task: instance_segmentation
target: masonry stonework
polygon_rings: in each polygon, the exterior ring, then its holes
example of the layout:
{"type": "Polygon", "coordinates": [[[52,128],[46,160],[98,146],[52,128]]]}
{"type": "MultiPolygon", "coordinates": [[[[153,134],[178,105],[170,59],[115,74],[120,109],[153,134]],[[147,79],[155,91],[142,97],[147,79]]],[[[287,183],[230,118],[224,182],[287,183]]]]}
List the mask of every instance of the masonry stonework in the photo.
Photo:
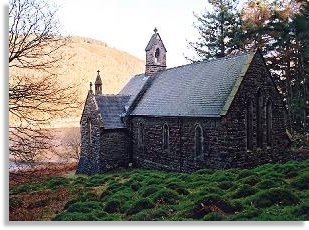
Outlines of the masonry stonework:
{"type": "Polygon", "coordinates": [[[283,101],[259,52],[176,67],[165,71],[166,65],[166,50],[156,29],[146,48],[146,67],[145,74],[137,75],[128,83],[121,95],[109,95],[93,94],[91,89],[88,94],[81,120],[81,155],[76,173],[93,174],[132,165],[138,167],[183,172],[191,172],[205,168],[214,168],[251,167],[270,162],[278,162],[287,160],[285,152],[290,142],[286,129],[285,117],[286,111],[283,101]],[[267,104],[271,100],[271,118],[267,113],[267,104]],[[251,100],[252,106],[248,116],[248,107],[251,100]],[[201,139],[197,139],[197,129],[201,139]],[[267,141],[267,137],[271,136],[271,141],[267,141]],[[250,148],[247,142],[250,137],[250,148]],[[271,121],[271,131],[268,125],[271,121]],[[191,84],[191,91],[187,88],[191,84]],[[252,121],[249,126],[248,120],[252,121]]]}

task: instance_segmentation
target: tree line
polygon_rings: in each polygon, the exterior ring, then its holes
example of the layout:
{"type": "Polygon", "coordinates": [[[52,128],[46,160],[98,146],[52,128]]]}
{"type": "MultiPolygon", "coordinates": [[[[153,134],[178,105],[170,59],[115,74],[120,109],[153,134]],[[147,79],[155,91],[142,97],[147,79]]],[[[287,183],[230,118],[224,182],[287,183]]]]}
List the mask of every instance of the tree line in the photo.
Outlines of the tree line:
{"type": "Polygon", "coordinates": [[[199,33],[199,37],[194,41],[188,42],[189,47],[194,50],[195,56],[187,58],[192,61],[207,60],[222,57],[244,51],[250,51],[259,49],[262,53],[273,78],[281,94],[282,94],[288,110],[289,124],[290,128],[294,131],[301,134],[308,134],[309,108],[309,97],[308,93],[309,75],[309,3],[305,0],[248,0],[241,5],[238,0],[207,0],[212,7],[201,14],[195,14],[196,22],[193,24],[199,33]]]}

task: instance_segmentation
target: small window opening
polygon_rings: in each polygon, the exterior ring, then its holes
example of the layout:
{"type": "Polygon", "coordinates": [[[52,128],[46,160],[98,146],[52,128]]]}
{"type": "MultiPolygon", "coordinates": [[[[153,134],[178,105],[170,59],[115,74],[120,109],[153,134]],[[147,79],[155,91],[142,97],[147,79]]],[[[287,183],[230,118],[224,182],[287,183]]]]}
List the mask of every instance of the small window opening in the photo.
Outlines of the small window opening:
{"type": "Polygon", "coordinates": [[[247,104],[246,113],[246,128],[247,146],[247,150],[252,150],[253,146],[253,104],[251,100],[248,100],[247,104]]]}
{"type": "Polygon", "coordinates": [[[164,124],[163,129],[163,149],[166,150],[168,149],[169,145],[169,128],[167,124],[164,124]]]}
{"type": "Polygon", "coordinates": [[[267,146],[270,147],[272,143],[272,104],[270,100],[267,101],[266,110],[266,121],[267,125],[266,123],[267,128],[266,132],[267,146]]]}
{"type": "Polygon", "coordinates": [[[202,129],[200,125],[197,125],[195,129],[195,149],[196,157],[198,157],[202,155],[203,151],[203,133],[202,129]]]}
{"type": "Polygon", "coordinates": [[[138,129],[138,145],[139,147],[143,147],[144,143],[144,127],[143,123],[140,123],[138,129]]]}
{"type": "Polygon", "coordinates": [[[88,121],[88,140],[89,144],[92,144],[92,126],[90,118],[88,121]]]}
{"type": "Polygon", "coordinates": [[[158,47],[155,52],[155,62],[158,63],[160,54],[160,50],[158,47]]]}

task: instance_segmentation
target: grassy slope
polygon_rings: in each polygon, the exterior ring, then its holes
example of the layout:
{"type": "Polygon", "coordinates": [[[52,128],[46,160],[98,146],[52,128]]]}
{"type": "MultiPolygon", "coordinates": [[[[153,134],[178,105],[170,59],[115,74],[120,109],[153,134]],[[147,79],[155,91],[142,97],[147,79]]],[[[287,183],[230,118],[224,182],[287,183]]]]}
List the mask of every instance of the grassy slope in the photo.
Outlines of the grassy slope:
{"type": "Polygon", "coordinates": [[[10,188],[10,220],[156,220],[308,220],[309,206],[308,198],[309,176],[309,160],[303,161],[291,161],[284,164],[267,164],[250,170],[246,169],[214,170],[204,170],[191,174],[168,172],[140,169],[118,171],[89,177],[85,176],[78,176],[71,174],[64,177],[51,177],[43,182],[23,184],[10,188]]]}

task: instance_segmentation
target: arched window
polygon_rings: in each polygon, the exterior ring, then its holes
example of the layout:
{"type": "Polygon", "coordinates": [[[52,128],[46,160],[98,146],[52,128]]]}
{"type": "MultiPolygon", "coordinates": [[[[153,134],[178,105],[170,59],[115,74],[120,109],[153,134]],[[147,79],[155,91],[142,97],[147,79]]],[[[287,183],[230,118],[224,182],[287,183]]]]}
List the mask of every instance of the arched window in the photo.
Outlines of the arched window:
{"type": "Polygon", "coordinates": [[[160,50],[158,47],[155,52],[155,62],[157,63],[159,59],[160,54],[160,50]]]}
{"type": "Polygon", "coordinates": [[[169,128],[167,124],[164,124],[163,127],[163,149],[166,150],[169,148],[169,128]]]}
{"type": "Polygon", "coordinates": [[[266,128],[267,128],[266,132],[267,146],[271,146],[272,142],[272,104],[270,99],[268,99],[266,107],[266,128]]]}
{"type": "Polygon", "coordinates": [[[195,151],[196,157],[198,157],[202,155],[203,151],[203,131],[200,125],[197,125],[195,129],[195,151]]]}
{"type": "Polygon", "coordinates": [[[247,150],[252,150],[253,148],[253,104],[250,98],[247,102],[246,111],[246,128],[247,146],[247,150]]]}
{"type": "Polygon", "coordinates": [[[261,90],[259,89],[256,96],[256,130],[257,146],[258,148],[262,148],[263,142],[263,131],[262,127],[263,107],[263,98],[261,90]]]}
{"type": "Polygon", "coordinates": [[[144,143],[144,127],[143,123],[139,123],[138,130],[138,147],[143,147],[144,143]]]}
{"type": "Polygon", "coordinates": [[[88,143],[91,144],[92,144],[92,128],[91,119],[88,119],[87,123],[88,129],[88,143]]]}

